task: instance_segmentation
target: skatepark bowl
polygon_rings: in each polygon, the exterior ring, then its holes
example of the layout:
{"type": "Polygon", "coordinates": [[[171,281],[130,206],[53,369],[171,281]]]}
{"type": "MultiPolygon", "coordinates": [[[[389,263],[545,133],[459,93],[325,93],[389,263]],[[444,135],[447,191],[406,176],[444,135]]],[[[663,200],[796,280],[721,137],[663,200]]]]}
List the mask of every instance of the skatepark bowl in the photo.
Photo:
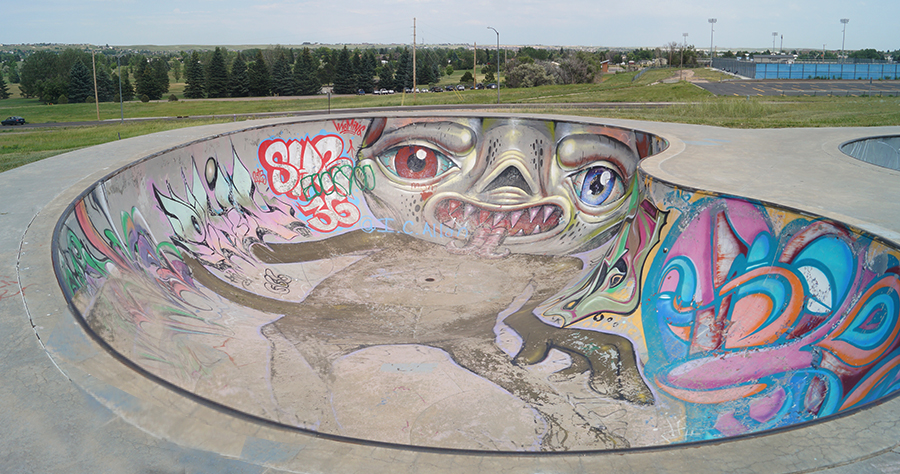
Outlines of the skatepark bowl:
{"type": "MultiPolygon", "coordinates": [[[[628,125],[561,116],[364,114],[253,123],[175,146],[130,163],[88,186],[59,219],[53,235],[53,268],[66,299],[82,330],[130,375],[116,391],[145,390],[148,385],[235,420],[341,445],[463,455],[621,452],[707,444],[835,422],[890,399],[900,386],[900,250],[892,241],[846,223],[772,202],[681,185],[646,170],[642,163],[684,145],[677,137],[628,125]]],[[[89,390],[118,412],[127,412],[130,397],[89,390]]],[[[153,433],[157,428],[148,420],[132,422],[153,433]]]]}

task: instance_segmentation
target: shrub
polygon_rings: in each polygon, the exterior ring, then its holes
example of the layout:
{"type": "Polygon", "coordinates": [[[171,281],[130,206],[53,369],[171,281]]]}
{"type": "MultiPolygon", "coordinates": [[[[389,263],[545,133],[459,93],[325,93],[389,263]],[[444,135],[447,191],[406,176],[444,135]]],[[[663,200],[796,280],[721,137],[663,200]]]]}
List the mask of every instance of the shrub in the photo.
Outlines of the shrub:
{"type": "Polygon", "coordinates": [[[178,99],[175,94],[171,94],[168,98],[168,101],[178,101],[178,99]]]}
{"type": "Polygon", "coordinates": [[[57,102],[59,104],[66,104],[68,103],[68,99],[66,95],[64,94],[62,94],[58,97],[57,102]]]}
{"type": "Polygon", "coordinates": [[[142,101],[140,102],[146,103],[150,100],[147,94],[142,94],[140,100],[142,101]]]}

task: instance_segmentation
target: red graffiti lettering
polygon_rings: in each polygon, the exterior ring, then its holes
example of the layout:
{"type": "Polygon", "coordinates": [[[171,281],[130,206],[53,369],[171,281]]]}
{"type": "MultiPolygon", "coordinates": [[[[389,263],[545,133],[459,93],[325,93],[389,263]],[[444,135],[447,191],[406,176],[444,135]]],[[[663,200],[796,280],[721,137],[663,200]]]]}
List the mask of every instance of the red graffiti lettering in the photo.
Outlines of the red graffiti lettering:
{"type": "Polygon", "coordinates": [[[348,119],[340,122],[332,121],[333,124],[337,133],[349,133],[358,136],[362,136],[365,127],[353,119],[348,119]]]}
{"type": "Polygon", "coordinates": [[[298,209],[310,219],[306,223],[315,230],[322,232],[330,232],[340,227],[350,227],[360,219],[360,210],[349,198],[353,175],[342,170],[353,169],[353,162],[340,135],[324,134],[311,138],[283,140],[274,138],[261,142],[258,152],[259,161],[266,173],[269,186],[274,194],[287,196],[298,201],[298,209]]]}
{"type": "Polygon", "coordinates": [[[256,169],[252,174],[252,180],[256,185],[261,186],[267,184],[267,179],[265,171],[260,169],[256,169]]]}

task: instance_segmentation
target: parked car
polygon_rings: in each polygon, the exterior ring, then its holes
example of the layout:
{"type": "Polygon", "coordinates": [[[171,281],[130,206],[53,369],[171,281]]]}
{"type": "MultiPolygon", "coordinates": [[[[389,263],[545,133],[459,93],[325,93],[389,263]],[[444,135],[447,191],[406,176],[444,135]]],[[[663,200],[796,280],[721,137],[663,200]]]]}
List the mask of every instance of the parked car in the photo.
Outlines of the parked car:
{"type": "Polygon", "coordinates": [[[24,125],[26,122],[24,118],[19,116],[12,116],[2,121],[2,125],[4,126],[9,125],[24,125]]]}
{"type": "Polygon", "coordinates": [[[477,83],[474,87],[474,89],[479,90],[480,90],[484,89],[484,85],[481,83],[477,83]]]}
{"type": "Polygon", "coordinates": [[[460,84],[461,85],[457,85],[456,88],[458,91],[462,91],[466,90],[466,87],[464,85],[460,84]]]}
{"type": "Polygon", "coordinates": [[[455,88],[451,85],[446,85],[444,89],[447,91],[453,91],[454,89],[455,88]]]}
{"type": "Polygon", "coordinates": [[[488,90],[489,89],[495,89],[497,88],[497,84],[493,83],[491,83],[487,85],[488,90]]]}

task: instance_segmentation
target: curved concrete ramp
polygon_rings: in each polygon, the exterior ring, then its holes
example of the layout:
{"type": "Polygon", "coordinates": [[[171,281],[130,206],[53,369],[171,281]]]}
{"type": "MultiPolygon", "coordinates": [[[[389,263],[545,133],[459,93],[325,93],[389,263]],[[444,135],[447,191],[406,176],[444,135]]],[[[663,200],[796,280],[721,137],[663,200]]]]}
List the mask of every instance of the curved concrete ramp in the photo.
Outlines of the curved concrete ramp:
{"type": "MultiPolygon", "coordinates": [[[[575,472],[598,467],[640,470],[665,462],[676,470],[790,471],[839,465],[886,452],[896,444],[889,399],[896,389],[900,288],[896,209],[880,212],[860,202],[859,189],[842,189],[839,182],[872,182],[876,174],[825,143],[863,130],[805,131],[804,150],[773,173],[771,155],[789,143],[787,131],[731,131],[699,127],[538,116],[364,115],[204,129],[199,140],[163,149],[98,180],[90,177],[54,202],[68,204],[52,238],[53,267],[74,315],[34,305],[29,312],[40,340],[61,371],[124,421],[182,446],[214,452],[246,465],[301,472],[415,469],[438,464],[451,471],[493,466],[575,472]],[[799,449],[803,467],[774,451],[799,437],[829,448],[799,449]],[[811,155],[831,170],[800,172],[811,155]],[[693,443],[732,439],[725,445],[693,443]]],[[[32,261],[25,236],[20,266],[32,261]]]]}
{"type": "Polygon", "coordinates": [[[900,170],[900,136],[881,136],[879,137],[868,137],[848,142],[841,146],[841,150],[848,155],[860,160],[879,166],[896,170],[900,170]]]}

